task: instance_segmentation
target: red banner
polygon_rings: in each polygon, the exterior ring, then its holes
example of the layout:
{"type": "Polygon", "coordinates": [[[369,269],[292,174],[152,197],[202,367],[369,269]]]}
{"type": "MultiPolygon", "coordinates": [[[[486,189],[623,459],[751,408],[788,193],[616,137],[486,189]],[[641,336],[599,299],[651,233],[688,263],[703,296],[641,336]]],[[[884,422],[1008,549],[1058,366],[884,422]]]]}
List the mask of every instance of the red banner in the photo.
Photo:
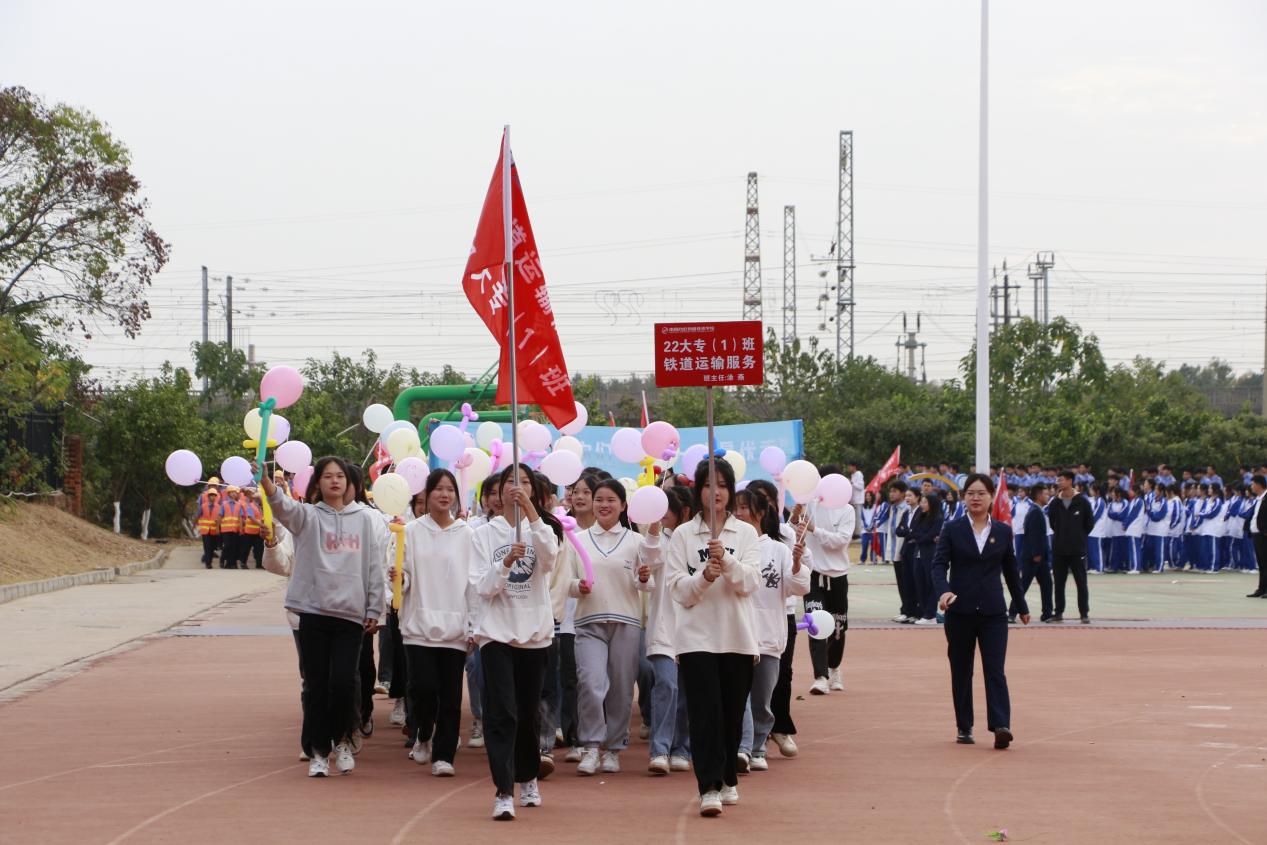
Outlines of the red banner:
{"type": "Polygon", "coordinates": [[[878,492],[883,485],[891,478],[898,473],[900,461],[900,443],[888,460],[867,486],[865,491],[878,492]]]}
{"type": "Polygon", "coordinates": [[[763,383],[763,349],[761,320],[708,323],[656,323],[654,329],[656,369],[656,386],[661,387],[677,387],[759,385],[763,383]]]}
{"type": "Polygon", "coordinates": [[[1010,500],[1008,495],[1005,475],[1001,470],[991,510],[991,519],[1012,525],[1012,514],[1010,500]]]}
{"type": "MultiPolygon", "coordinates": [[[[510,165],[513,266],[516,334],[517,400],[520,404],[537,403],[556,427],[562,427],[577,417],[567,366],[565,362],[540,261],[513,157],[510,165]]],[[[504,136],[502,151],[489,187],[463,278],[463,287],[468,299],[502,349],[496,403],[510,403],[509,338],[509,290],[505,274],[505,247],[503,161],[510,148],[504,136]]]]}

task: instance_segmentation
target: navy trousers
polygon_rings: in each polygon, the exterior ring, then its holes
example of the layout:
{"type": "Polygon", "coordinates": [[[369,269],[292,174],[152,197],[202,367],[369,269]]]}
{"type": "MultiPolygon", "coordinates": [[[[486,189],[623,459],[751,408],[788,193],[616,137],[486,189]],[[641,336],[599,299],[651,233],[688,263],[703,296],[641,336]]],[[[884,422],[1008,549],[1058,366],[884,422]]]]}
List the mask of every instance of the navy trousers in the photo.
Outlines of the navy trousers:
{"type": "Polygon", "coordinates": [[[971,730],[974,724],[973,679],[976,650],[980,650],[986,691],[988,728],[1010,727],[1010,701],[1004,669],[1008,635],[1008,622],[1005,614],[989,615],[947,612],[945,616],[944,630],[948,646],[947,653],[951,671],[952,693],[957,728],[971,730]]]}

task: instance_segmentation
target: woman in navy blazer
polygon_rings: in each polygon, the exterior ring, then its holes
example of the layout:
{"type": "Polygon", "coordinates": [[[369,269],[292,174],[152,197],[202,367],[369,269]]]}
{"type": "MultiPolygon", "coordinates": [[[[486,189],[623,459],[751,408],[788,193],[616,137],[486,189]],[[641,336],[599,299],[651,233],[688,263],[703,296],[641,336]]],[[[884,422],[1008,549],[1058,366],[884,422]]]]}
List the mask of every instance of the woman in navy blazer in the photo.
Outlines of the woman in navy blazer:
{"type": "Polygon", "coordinates": [[[986,687],[988,728],[995,736],[995,748],[1006,749],[1013,738],[1010,726],[1010,705],[1004,668],[1008,635],[1007,608],[1002,589],[1004,580],[1023,624],[1029,625],[1030,615],[1020,583],[1011,527],[991,519],[990,511],[995,489],[991,477],[975,472],[965,480],[966,516],[947,523],[941,532],[932,563],[932,577],[941,610],[946,614],[944,626],[952,678],[952,694],[958,731],[957,742],[972,745],[973,710],[972,683],[975,654],[979,645],[986,687]]]}

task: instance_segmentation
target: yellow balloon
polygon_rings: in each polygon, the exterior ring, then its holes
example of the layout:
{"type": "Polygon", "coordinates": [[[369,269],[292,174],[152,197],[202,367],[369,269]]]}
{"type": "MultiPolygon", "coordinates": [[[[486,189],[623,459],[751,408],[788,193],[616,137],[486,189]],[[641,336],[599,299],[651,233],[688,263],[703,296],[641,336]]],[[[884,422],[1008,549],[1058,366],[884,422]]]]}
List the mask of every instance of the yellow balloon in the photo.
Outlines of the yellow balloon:
{"type": "Polygon", "coordinates": [[[417,457],[422,455],[419,435],[414,427],[398,429],[390,435],[385,445],[388,452],[394,461],[398,462],[410,457],[417,457]]]}
{"type": "Polygon", "coordinates": [[[402,476],[396,473],[383,473],[375,482],[372,489],[374,503],[380,510],[392,516],[402,516],[407,511],[411,497],[408,481],[402,476]]]}
{"type": "Polygon", "coordinates": [[[246,413],[243,423],[243,427],[247,435],[248,439],[258,442],[262,428],[262,420],[258,408],[253,408],[246,413]]]}
{"type": "Polygon", "coordinates": [[[742,481],[746,473],[746,461],[742,454],[731,450],[726,450],[723,457],[731,466],[734,472],[736,482],[742,481]]]}

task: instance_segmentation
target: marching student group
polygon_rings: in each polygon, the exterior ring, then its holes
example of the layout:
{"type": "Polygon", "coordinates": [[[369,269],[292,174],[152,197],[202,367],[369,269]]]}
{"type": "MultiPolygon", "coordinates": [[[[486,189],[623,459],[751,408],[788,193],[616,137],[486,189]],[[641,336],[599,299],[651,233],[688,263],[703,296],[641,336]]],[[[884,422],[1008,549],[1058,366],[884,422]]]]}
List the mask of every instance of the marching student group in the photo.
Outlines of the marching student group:
{"type": "Polygon", "coordinates": [[[216,478],[199,499],[197,521],[208,568],[218,547],[225,567],[245,566],[252,550],[261,566],[289,578],[284,605],[294,636],[302,684],[301,749],[312,777],[351,773],[364,738],[372,734],[375,691],[395,700],[389,723],[403,732],[408,758],[438,777],[453,777],[465,686],[473,718],[466,744],[485,748],[495,790],[493,819],[508,820],[543,801],[540,782],[557,770],[556,748],[580,776],[621,772],[635,702],[650,751],[645,770],[657,775],[694,771],[703,817],[739,803],[738,775],[767,770],[767,744],[787,758],[798,754],[792,715],[792,659],[798,632],[797,606],[831,613],[836,627],[826,639],[809,639],[814,696],[844,689],[840,672],[848,623],[848,572],[857,511],[864,563],[893,563],[901,602],[895,622],[945,626],[959,743],[971,744],[973,650],[980,648],[996,749],[1013,741],[1003,664],[1008,623],[1030,621],[1024,593],[1039,580],[1043,622],[1063,622],[1065,580],[1073,573],[1082,622],[1090,621],[1086,572],[1148,572],[1170,567],[1254,569],[1260,545],[1259,518],[1267,482],[1258,472],[1229,492],[1208,477],[1173,480],[1164,466],[1142,478],[1138,492],[1117,472],[1102,486],[1085,471],[1006,468],[989,476],[917,467],[865,492],[857,465],[848,466],[856,504],[831,510],[816,502],[786,510],[775,484],[757,479],[737,490],[730,463],[701,461],[691,479],[666,473],[661,484],[670,506],[660,523],[631,525],[624,483],[593,467],[561,492],[541,474],[521,464],[492,475],[481,486],[474,514],[462,513],[457,479],[447,469],[432,470],[402,527],[372,505],[359,466],[328,456],[317,461],[307,490],[292,490],[288,474],[264,475],[260,485],[275,518],[270,532],[250,491],[227,488],[222,504],[216,478]],[[990,518],[1010,495],[1011,527],[990,518]],[[404,536],[403,565],[395,571],[395,536],[404,536]],[[401,599],[395,607],[392,584],[399,575],[401,599]],[[1009,482],[996,496],[994,478],[1009,482]]]}

